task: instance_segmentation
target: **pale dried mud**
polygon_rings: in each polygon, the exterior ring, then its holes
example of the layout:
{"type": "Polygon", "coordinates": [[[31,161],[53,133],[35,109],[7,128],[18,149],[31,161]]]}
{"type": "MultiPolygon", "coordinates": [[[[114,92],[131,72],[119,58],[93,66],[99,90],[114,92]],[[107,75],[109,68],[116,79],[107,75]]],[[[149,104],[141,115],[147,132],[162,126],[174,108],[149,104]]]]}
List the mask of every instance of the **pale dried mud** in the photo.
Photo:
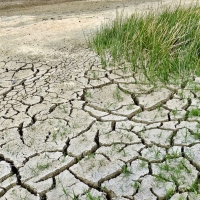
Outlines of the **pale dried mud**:
{"type": "Polygon", "coordinates": [[[101,61],[97,54],[87,47],[84,37],[100,26],[102,22],[107,22],[115,17],[116,7],[128,14],[135,11],[142,12],[161,6],[170,5],[172,1],[162,1],[162,5],[157,2],[147,2],[139,3],[135,1],[92,1],[55,4],[46,7],[39,5],[21,9],[13,8],[1,10],[0,29],[0,170],[0,200],[17,200],[24,199],[37,200],[77,199],[82,200],[91,199],[89,193],[94,199],[121,200],[156,200],[169,199],[174,200],[183,199],[200,200],[199,182],[200,162],[200,117],[189,115],[191,109],[200,109],[200,77],[193,77],[189,83],[184,85],[157,86],[142,82],[138,74],[134,74],[123,66],[102,68],[101,61]]]}

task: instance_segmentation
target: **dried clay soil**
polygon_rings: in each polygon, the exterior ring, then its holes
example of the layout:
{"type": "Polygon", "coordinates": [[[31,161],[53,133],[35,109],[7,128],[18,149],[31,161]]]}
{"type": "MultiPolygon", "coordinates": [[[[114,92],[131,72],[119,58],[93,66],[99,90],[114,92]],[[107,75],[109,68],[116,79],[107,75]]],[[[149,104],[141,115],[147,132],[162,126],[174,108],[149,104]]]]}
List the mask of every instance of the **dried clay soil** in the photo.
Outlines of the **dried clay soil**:
{"type": "MultiPolygon", "coordinates": [[[[95,30],[102,24],[114,19],[117,13],[122,11],[128,15],[134,12],[144,12],[162,8],[180,2],[175,0],[151,1],[108,1],[52,1],[41,1],[0,1],[0,199],[5,200],[25,199],[36,200],[54,200],[77,199],[82,200],[91,199],[124,200],[148,200],[167,199],[176,200],[181,199],[200,200],[200,191],[196,184],[199,180],[200,164],[200,142],[199,129],[200,117],[187,114],[193,109],[198,109],[200,104],[200,77],[194,77],[189,84],[180,85],[173,85],[156,87],[141,81],[142,74],[134,74],[128,70],[124,70],[124,66],[102,68],[99,56],[87,47],[86,38],[91,37],[95,30]]],[[[187,4],[192,1],[186,1],[181,3],[187,4]]]]}

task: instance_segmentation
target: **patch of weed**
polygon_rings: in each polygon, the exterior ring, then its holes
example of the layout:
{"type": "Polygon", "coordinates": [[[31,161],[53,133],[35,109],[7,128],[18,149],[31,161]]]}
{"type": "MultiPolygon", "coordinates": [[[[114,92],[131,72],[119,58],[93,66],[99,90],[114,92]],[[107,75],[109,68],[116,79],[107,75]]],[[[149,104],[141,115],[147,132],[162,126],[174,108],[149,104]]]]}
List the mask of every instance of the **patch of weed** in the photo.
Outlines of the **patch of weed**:
{"type": "Polygon", "coordinates": [[[199,13],[200,9],[198,6],[192,6],[185,8],[179,6],[174,9],[169,8],[165,9],[162,13],[158,12],[151,12],[144,15],[134,14],[129,18],[122,15],[117,15],[117,17],[111,24],[103,25],[101,29],[96,32],[96,36],[89,40],[89,44],[101,57],[104,69],[106,65],[106,54],[111,55],[114,63],[117,64],[123,60],[128,61],[131,65],[131,70],[134,72],[142,71],[148,79],[154,82],[157,80],[165,82],[179,78],[185,80],[192,73],[200,74],[200,27],[199,25],[200,17],[199,13]]]}
{"type": "Polygon", "coordinates": [[[196,109],[192,109],[189,114],[189,116],[195,116],[200,117],[200,109],[198,108],[194,108],[196,109]]]}
{"type": "Polygon", "coordinates": [[[129,176],[131,173],[131,172],[126,165],[122,167],[122,172],[124,176],[125,177],[129,176]]]}

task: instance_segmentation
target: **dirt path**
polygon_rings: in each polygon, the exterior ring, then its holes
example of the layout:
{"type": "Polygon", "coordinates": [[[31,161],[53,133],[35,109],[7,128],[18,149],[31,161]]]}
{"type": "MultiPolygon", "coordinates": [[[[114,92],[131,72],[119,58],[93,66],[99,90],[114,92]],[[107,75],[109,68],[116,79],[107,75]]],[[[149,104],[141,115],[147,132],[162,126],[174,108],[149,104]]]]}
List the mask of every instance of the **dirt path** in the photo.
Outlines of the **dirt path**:
{"type": "MultiPolygon", "coordinates": [[[[22,9],[1,10],[0,29],[0,191],[0,200],[17,200],[21,199],[38,200],[69,200],[73,199],[84,200],[94,199],[109,200],[148,200],[165,199],[176,200],[180,199],[199,200],[200,196],[199,178],[200,166],[200,140],[199,133],[200,116],[192,114],[191,110],[198,111],[200,103],[200,78],[196,77],[190,82],[183,86],[175,85],[157,87],[144,83],[141,79],[142,74],[134,74],[123,66],[114,69],[110,66],[103,70],[99,57],[91,50],[87,46],[84,39],[84,33],[86,37],[103,23],[113,19],[116,13],[116,8],[129,14],[135,11],[142,12],[161,6],[156,2],[147,2],[138,4],[134,1],[83,1],[40,6],[29,6],[22,9]]],[[[162,2],[162,6],[169,5],[173,2],[168,0],[162,2]]]]}

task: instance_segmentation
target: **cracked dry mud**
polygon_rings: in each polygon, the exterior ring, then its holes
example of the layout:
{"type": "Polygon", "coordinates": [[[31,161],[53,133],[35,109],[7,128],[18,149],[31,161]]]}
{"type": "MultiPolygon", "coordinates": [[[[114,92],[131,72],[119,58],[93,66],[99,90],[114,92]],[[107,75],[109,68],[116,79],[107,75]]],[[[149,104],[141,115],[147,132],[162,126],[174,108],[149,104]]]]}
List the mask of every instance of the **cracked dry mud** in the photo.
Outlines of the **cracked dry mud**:
{"type": "Polygon", "coordinates": [[[0,164],[1,172],[0,195],[2,199],[18,199],[26,197],[30,199],[67,199],[75,193],[79,199],[87,199],[85,193],[89,192],[94,196],[104,199],[115,199],[124,197],[124,199],[165,199],[168,190],[172,188],[175,194],[171,199],[177,199],[182,196],[186,199],[199,199],[200,196],[188,189],[199,179],[200,162],[199,153],[200,148],[199,127],[199,118],[186,115],[190,110],[199,107],[200,92],[196,88],[200,86],[197,78],[192,81],[196,87],[186,86],[180,90],[174,87],[158,88],[152,85],[144,85],[130,72],[125,72],[123,66],[116,69],[102,69],[99,57],[89,49],[79,49],[67,56],[65,60],[54,62],[34,62],[30,60],[24,61],[17,59],[1,60],[1,113],[0,164]],[[74,79],[68,75],[70,68],[77,71],[74,79]],[[82,57],[81,63],[78,59],[77,55],[82,57]],[[119,78],[112,79],[113,75],[119,78]]]}
{"type": "Polygon", "coordinates": [[[66,51],[66,57],[59,60],[49,61],[38,59],[15,57],[0,58],[0,189],[0,199],[7,200],[24,199],[37,200],[73,199],[74,195],[81,200],[89,199],[88,194],[91,194],[93,198],[120,200],[132,199],[141,200],[167,199],[170,191],[171,200],[185,199],[194,200],[200,199],[200,191],[192,186],[199,181],[200,163],[200,117],[191,116],[189,111],[200,107],[200,84],[199,77],[195,77],[183,87],[175,85],[157,87],[141,81],[138,75],[126,70],[123,65],[116,68],[109,67],[103,70],[99,57],[92,50],[84,48],[78,48],[72,51],[66,51]]]}

